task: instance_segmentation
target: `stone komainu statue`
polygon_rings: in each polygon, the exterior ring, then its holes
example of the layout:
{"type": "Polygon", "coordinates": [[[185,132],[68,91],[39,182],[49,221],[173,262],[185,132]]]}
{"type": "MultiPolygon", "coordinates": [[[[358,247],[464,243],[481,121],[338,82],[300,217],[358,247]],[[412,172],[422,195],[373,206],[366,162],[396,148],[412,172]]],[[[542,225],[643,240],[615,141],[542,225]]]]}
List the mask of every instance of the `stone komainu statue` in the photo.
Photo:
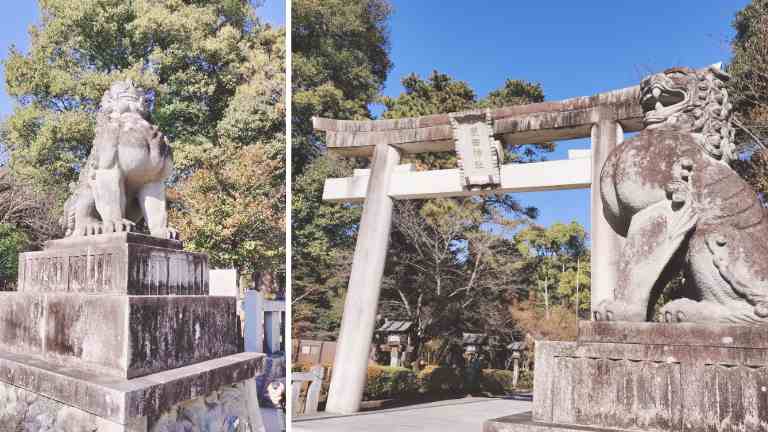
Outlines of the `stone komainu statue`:
{"type": "Polygon", "coordinates": [[[65,205],[62,224],[67,236],[90,236],[104,233],[132,231],[137,223],[144,219],[152,237],[178,239],[177,231],[168,227],[164,182],[171,173],[173,166],[170,146],[162,133],[147,121],[148,110],[144,92],[129,81],[119,81],[114,83],[102,98],[91,154],[81,171],[79,179],[65,205]]]}
{"type": "Polygon", "coordinates": [[[600,183],[605,216],[615,231],[626,239],[619,261],[619,276],[613,298],[598,305],[594,313],[597,320],[636,321],[651,320],[653,307],[665,285],[683,269],[685,280],[682,298],[670,302],[662,308],[662,318],[668,322],[691,321],[746,323],[768,323],[768,222],[766,212],[754,191],[728,164],[736,158],[732,122],[732,107],[725,86],[729,76],[716,65],[698,72],[687,68],[673,68],[646,78],[641,83],[641,103],[643,108],[645,130],[613,149],[602,169],[600,183]]]}

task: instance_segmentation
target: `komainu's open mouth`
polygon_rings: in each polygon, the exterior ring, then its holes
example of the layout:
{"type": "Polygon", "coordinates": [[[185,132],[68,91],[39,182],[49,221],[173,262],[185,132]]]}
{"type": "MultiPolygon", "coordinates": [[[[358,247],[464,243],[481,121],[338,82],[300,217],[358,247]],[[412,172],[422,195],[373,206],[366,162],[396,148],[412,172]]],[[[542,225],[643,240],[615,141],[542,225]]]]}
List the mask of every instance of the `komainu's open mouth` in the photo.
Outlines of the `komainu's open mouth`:
{"type": "Polygon", "coordinates": [[[644,118],[646,125],[663,122],[672,115],[684,108],[688,100],[688,96],[684,90],[670,88],[666,86],[663,79],[655,79],[655,76],[643,89],[643,91],[640,102],[644,112],[644,118]]]}

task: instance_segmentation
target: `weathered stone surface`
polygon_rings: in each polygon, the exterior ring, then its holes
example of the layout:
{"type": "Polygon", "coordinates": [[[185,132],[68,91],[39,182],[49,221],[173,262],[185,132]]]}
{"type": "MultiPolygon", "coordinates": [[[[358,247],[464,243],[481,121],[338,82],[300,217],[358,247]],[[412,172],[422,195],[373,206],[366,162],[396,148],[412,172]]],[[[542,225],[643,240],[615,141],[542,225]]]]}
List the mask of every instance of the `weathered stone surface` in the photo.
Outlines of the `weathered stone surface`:
{"type": "Polygon", "coordinates": [[[0,292],[0,345],[7,346],[12,346],[21,351],[36,354],[43,353],[43,338],[42,334],[45,308],[43,298],[39,296],[18,294],[13,292],[0,292]]]}
{"type": "Polygon", "coordinates": [[[676,345],[709,347],[754,348],[768,349],[768,329],[757,326],[731,325],[704,325],[697,323],[680,323],[673,325],[658,325],[657,323],[627,322],[580,321],[578,325],[578,341],[583,342],[642,344],[647,345],[676,345]]]}
{"type": "Polygon", "coordinates": [[[461,177],[461,186],[470,190],[495,188],[501,184],[501,165],[504,159],[502,146],[493,136],[493,123],[491,119],[490,109],[449,114],[454,136],[455,146],[461,177]]]}
{"type": "Polygon", "coordinates": [[[179,240],[158,238],[134,232],[121,232],[117,233],[104,234],[88,238],[80,237],[67,237],[60,239],[56,239],[45,242],[44,247],[46,250],[59,249],[86,248],[90,246],[109,246],[115,243],[130,243],[176,250],[183,250],[183,242],[179,240]]]}
{"type": "Polygon", "coordinates": [[[88,366],[106,375],[122,378],[132,378],[236,353],[242,349],[235,298],[202,296],[136,296],[52,294],[0,293],[0,348],[12,352],[37,355],[54,364],[88,366]]]}
{"type": "Polygon", "coordinates": [[[109,421],[89,413],[21,388],[0,382],[0,432],[142,432],[146,432],[146,419],[136,419],[132,424],[124,425],[109,421]]]}
{"type": "Polygon", "coordinates": [[[208,395],[181,403],[164,412],[157,420],[150,420],[150,432],[176,432],[180,430],[190,430],[204,432],[251,432],[247,425],[248,419],[245,397],[241,388],[237,386],[224,386],[218,390],[208,395]]]}
{"type": "Polygon", "coordinates": [[[359,410],[365,385],[367,368],[370,352],[369,347],[374,333],[377,310],[391,227],[393,203],[387,193],[394,168],[398,165],[400,158],[399,150],[385,144],[378,147],[374,157],[371,177],[361,219],[354,257],[340,330],[339,347],[334,363],[334,373],[331,379],[326,411],[338,413],[351,413],[359,410]]]}
{"type": "Polygon", "coordinates": [[[133,419],[142,417],[155,418],[172,409],[176,404],[210,394],[219,388],[251,379],[262,372],[264,355],[255,353],[241,353],[172,370],[129,380],[110,378],[84,368],[56,366],[34,357],[0,351],[0,382],[41,396],[119,424],[127,424],[133,419]]]}
{"type": "Polygon", "coordinates": [[[137,376],[191,364],[204,360],[221,357],[243,351],[235,297],[191,297],[130,297],[129,339],[128,349],[129,359],[129,377],[137,376]]]}
{"type": "Polygon", "coordinates": [[[118,233],[91,237],[75,237],[48,242],[44,251],[20,253],[18,292],[113,294],[144,295],[207,295],[209,291],[208,259],[205,254],[181,251],[181,242],[170,240],[163,240],[132,233],[118,233]]]}
{"type": "Polygon", "coordinates": [[[523,413],[491,420],[485,421],[483,425],[483,432],[571,432],[575,431],[594,432],[598,432],[617,431],[617,429],[610,429],[576,426],[570,426],[544,423],[534,422],[530,413],[523,413]]]}
{"type": "Polygon", "coordinates": [[[149,123],[149,106],[143,90],[136,87],[132,81],[116,81],[103,96],[96,118],[95,137],[89,157],[81,169],[79,179],[64,207],[64,215],[61,221],[67,236],[96,236],[110,233],[131,231],[139,221],[144,220],[152,236],[165,239],[175,239],[179,236],[175,229],[168,227],[164,181],[171,175],[173,167],[171,148],[167,140],[157,127],[149,123]]]}
{"type": "MultiPolygon", "coordinates": [[[[620,122],[626,132],[642,130],[642,110],[638,100],[640,92],[639,85],[586,97],[492,109],[491,114],[494,124],[494,134],[503,137],[502,144],[511,145],[588,137],[600,109],[610,111],[612,119],[620,122]]],[[[377,144],[394,145],[406,153],[449,151],[453,149],[453,136],[448,113],[426,116],[391,120],[357,121],[314,118],[313,125],[316,130],[326,131],[326,140],[329,151],[346,156],[370,156],[377,144]]]]}
{"type": "Polygon", "coordinates": [[[737,159],[732,107],[727,89],[728,74],[715,65],[701,72],[686,68],[672,68],[644,79],[641,84],[640,102],[643,109],[644,130],[615,148],[607,158],[600,175],[602,212],[615,232],[626,239],[617,264],[619,277],[615,284],[613,298],[605,299],[592,311],[596,320],[621,321],[647,321],[653,319],[653,306],[662,288],[682,270],[685,274],[684,298],[674,300],[663,306],[660,317],[667,322],[707,322],[766,325],[768,320],[768,222],[763,205],[754,190],[728,165],[737,159]]]}
{"type": "Polygon", "coordinates": [[[203,396],[176,404],[154,418],[140,417],[132,419],[127,425],[107,420],[90,413],[18,387],[0,382],[0,432],[172,432],[192,430],[202,432],[250,432],[256,429],[249,429],[249,420],[242,384],[226,385],[203,396]]]}
{"type": "Polygon", "coordinates": [[[579,342],[537,342],[533,418],[536,422],[647,431],[768,431],[768,348],[755,329],[695,324],[676,326],[656,323],[582,323],[579,342]],[[635,340],[625,331],[627,327],[639,334],[635,340]],[[750,341],[757,341],[754,347],[749,346],[750,341]]]}

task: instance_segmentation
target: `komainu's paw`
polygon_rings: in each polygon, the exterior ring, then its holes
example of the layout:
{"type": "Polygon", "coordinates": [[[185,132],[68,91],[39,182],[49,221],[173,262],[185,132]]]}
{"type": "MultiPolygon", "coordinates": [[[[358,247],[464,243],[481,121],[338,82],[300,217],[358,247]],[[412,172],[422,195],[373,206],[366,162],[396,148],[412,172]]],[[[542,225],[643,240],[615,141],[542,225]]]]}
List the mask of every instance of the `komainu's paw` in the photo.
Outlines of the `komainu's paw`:
{"type": "Polygon", "coordinates": [[[645,313],[643,305],[631,305],[619,300],[605,300],[599,304],[593,313],[593,317],[595,321],[627,321],[640,322],[645,321],[645,313]]]}
{"type": "Polygon", "coordinates": [[[76,229],[77,235],[84,236],[92,236],[100,234],[103,232],[103,228],[102,223],[98,222],[89,222],[82,225],[76,229]]]}
{"type": "Polygon", "coordinates": [[[102,233],[109,233],[130,232],[135,231],[135,223],[129,220],[125,219],[113,221],[106,221],[102,223],[103,227],[102,233]]]}
{"type": "Polygon", "coordinates": [[[687,322],[698,322],[707,321],[707,316],[713,317],[719,314],[719,310],[716,306],[706,303],[700,302],[685,298],[681,298],[670,302],[661,308],[660,315],[661,320],[668,323],[687,322]],[[711,305],[713,308],[708,314],[707,310],[711,305]]]}

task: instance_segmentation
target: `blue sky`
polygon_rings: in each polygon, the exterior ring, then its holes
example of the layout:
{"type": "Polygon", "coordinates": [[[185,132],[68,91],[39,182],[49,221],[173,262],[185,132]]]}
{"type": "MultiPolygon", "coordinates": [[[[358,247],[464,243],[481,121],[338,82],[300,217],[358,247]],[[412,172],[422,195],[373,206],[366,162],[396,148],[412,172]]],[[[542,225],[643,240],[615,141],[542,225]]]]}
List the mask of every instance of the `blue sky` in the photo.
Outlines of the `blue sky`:
{"type": "MultiPolygon", "coordinates": [[[[14,45],[21,50],[26,50],[29,44],[28,27],[39,21],[39,8],[36,0],[25,0],[23,1],[8,1],[3,3],[3,18],[0,18],[0,57],[6,58],[9,48],[14,45]]],[[[275,26],[285,26],[285,0],[260,0],[261,6],[256,10],[262,20],[275,26]]],[[[0,116],[7,116],[12,110],[13,102],[7,95],[4,76],[0,70],[0,78],[2,78],[2,92],[0,92],[0,116]]]]}
{"type": "MultiPolygon", "coordinates": [[[[548,101],[588,95],[638,84],[643,75],[677,65],[699,67],[720,61],[728,62],[730,55],[729,43],[734,33],[730,25],[736,12],[748,4],[746,0],[720,1],[674,1],[646,0],[642,2],[616,1],[514,1],[478,0],[471,2],[427,0],[393,0],[394,11],[391,21],[391,58],[395,64],[383,93],[393,97],[403,92],[400,79],[413,71],[424,78],[435,69],[469,83],[481,97],[501,86],[507,78],[528,80],[541,83],[548,101]]],[[[589,227],[589,190],[517,194],[523,204],[537,206],[541,212],[539,222],[546,225],[559,221],[568,222],[576,220],[589,227]]],[[[588,139],[563,142],[549,159],[566,159],[567,148],[589,148],[588,139]]]]}
{"type": "MultiPolygon", "coordinates": [[[[413,71],[425,78],[434,68],[469,83],[481,97],[503,84],[506,78],[523,79],[542,83],[548,101],[586,95],[637,84],[643,75],[675,65],[701,66],[730,59],[729,41],[734,34],[730,24],[736,12],[747,4],[747,0],[719,1],[673,1],[647,0],[643,2],[599,1],[572,2],[539,0],[534,2],[487,0],[477,0],[471,3],[441,0],[393,0],[394,11],[391,21],[391,57],[395,65],[385,86],[385,94],[395,96],[403,90],[399,80],[413,71]]],[[[577,220],[589,226],[589,190],[519,194],[518,199],[541,210],[540,223],[548,225],[554,222],[577,220]]],[[[37,2],[29,1],[7,3],[0,31],[0,56],[5,57],[12,43],[24,50],[28,45],[28,26],[38,20],[37,2]]],[[[284,0],[265,0],[257,12],[267,22],[277,25],[285,25],[284,0]]],[[[562,143],[550,159],[565,158],[567,148],[589,148],[587,139],[562,143]]],[[[0,94],[0,116],[10,113],[12,105],[3,85],[0,94]]]]}

